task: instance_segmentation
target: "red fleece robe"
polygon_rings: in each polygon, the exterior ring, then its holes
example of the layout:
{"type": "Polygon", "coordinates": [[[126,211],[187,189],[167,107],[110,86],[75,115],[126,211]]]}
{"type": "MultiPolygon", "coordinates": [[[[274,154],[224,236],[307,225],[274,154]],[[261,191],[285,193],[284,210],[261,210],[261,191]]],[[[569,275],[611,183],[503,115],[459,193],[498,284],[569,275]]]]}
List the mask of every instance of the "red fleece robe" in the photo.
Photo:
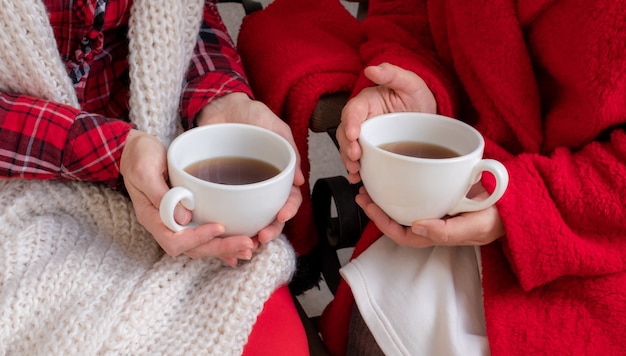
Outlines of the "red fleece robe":
{"type": "MultiPolygon", "coordinates": [[[[351,92],[363,66],[358,54],[359,45],[363,40],[358,21],[336,0],[323,0],[308,2],[283,0],[270,3],[267,8],[245,17],[239,32],[238,45],[244,66],[251,75],[249,81],[256,98],[263,102],[290,125],[302,159],[301,167],[306,177],[309,173],[308,150],[309,119],[320,96],[324,94],[340,91],[351,92]]],[[[312,218],[309,181],[302,186],[303,203],[296,217],[287,223],[287,235],[299,255],[308,254],[318,241],[312,218]]]]}
{"type": "MultiPolygon", "coordinates": [[[[482,248],[483,284],[487,333],[493,355],[563,354],[576,355],[626,355],[626,132],[626,0],[428,0],[370,0],[370,13],[361,24],[343,23],[348,29],[338,30],[346,14],[330,0],[311,2],[277,0],[263,12],[251,17],[240,35],[240,48],[255,91],[292,125],[307,125],[310,111],[289,110],[289,107],[312,108],[319,92],[328,88],[354,84],[354,93],[372,84],[361,76],[356,82],[321,72],[322,68],[307,68],[296,58],[287,55],[259,61],[261,49],[271,52],[282,45],[285,54],[292,51],[322,60],[339,58],[336,53],[327,54],[326,49],[340,50],[336,42],[346,43],[344,67],[352,74],[360,60],[365,65],[389,62],[414,71],[426,81],[437,99],[439,113],[469,122],[481,131],[487,140],[485,155],[502,161],[510,172],[509,190],[497,204],[507,235],[482,248]],[[287,31],[263,32],[264,25],[280,22],[299,25],[287,31]],[[262,81],[268,78],[282,89],[262,81]],[[307,82],[312,75],[318,80],[307,82]]],[[[351,300],[350,290],[344,282],[321,319],[322,334],[333,354],[344,354],[351,300]]],[[[374,226],[368,226],[354,253],[358,255],[381,234],[374,226]]],[[[492,190],[493,181],[485,175],[484,186],[492,190]]]]}

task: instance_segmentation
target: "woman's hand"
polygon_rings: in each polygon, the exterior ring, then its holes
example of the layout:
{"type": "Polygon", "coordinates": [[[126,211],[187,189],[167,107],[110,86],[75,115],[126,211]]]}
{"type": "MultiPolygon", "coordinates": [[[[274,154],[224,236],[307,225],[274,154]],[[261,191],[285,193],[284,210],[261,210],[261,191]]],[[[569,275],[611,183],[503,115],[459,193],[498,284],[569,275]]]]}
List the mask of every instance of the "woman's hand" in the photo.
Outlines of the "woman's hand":
{"type": "MultiPolygon", "coordinates": [[[[193,229],[189,228],[177,233],[173,232],[163,224],[159,214],[159,208],[160,202],[165,193],[170,189],[166,181],[167,176],[166,149],[156,137],[137,130],[131,130],[127,138],[120,164],[120,171],[124,178],[124,183],[133,203],[135,213],[140,224],[148,230],[167,254],[174,256],[185,254],[192,258],[198,258],[210,256],[219,258],[233,267],[237,264],[238,259],[250,259],[254,250],[259,243],[247,236],[237,236],[216,238],[224,232],[223,226],[216,224],[206,224],[193,229]]],[[[179,205],[175,211],[175,220],[181,224],[187,224],[191,219],[191,213],[179,205]]]]}
{"type": "Polygon", "coordinates": [[[368,118],[386,113],[411,111],[418,112],[436,113],[436,102],[434,96],[424,81],[414,73],[388,63],[384,63],[377,66],[370,66],[365,69],[365,75],[377,85],[363,90],[348,102],[342,112],[341,122],[336,133],[340,148],[341,158],[348,172],[348,180],[352,183],[356,183],[361,180],[359,175],[361,150],[357,140],[360,133],[360,126],[368,118]]]}
{"type": "MultiPolygon", "coordinates": [[[[380,209],[371,199],[363,186],[356,197],[356,202],[383,233],[400,245],[410,247],[448,246],[475,245],[479,246],[489,244],[504,235],[504,228],[496,206],[494,205],[481,211],[464,213],[451,217],[446,217],[442,219],[428,219],[414,222],[411,227],[402,226],[393,220],[380,209]]],[[[489,195],[479,183],[472,190],[468,196],[478,200],[486,199],[489,195]]]]}
{"type": "MultiPolygon", "coordinates": [[[[360,181],[360,165],[361,149],[357,140],[360,133],[360,126],[368,118],[387,113],[412,111],[419,112],[436,113],[437,108],[434,96],[426,84],[419,76],[412,72],[388,63],[365,68],[365,75],[378,86],[364,89],[347,103],[342,113],[342,119],[337,131],[337,139],[340,145],[341,159],[348,172],[348,179],[352,184],[360,181]]],[[[411,227],[403,226],[394,221],[373,202],[365,189],[361,188],[356,200],[369,218],[386,235],[402,246],[423,247],[438,245],[482,245],[490,243],[504,234],[504,229],[496,206],[477,212],[463,213],[453,217],[415,221],[411,227]]],[[[475,199],[483,199],[488,195],[479,183],[470,194],[475,199]]]]}
{"type": "Polygon", "coordinates": [[[278,213],[275,222],[258,232],[258,241],[262,243],[268,242],[280,235],[286,222],[295,216],[302,202],[302,196],[299,188],[305,181],[300,165],[300,158],[290,127],[270,110],[264,103],[250,99],[245,93],[231,93],[219,98],[215,99],[205,106],[198,116],[197,121],[197,126],[226,122],[251,124],[268,129],[282,136],[290,142],[296,152],[297,160],[293,187],[286,203],[278,213]]]}

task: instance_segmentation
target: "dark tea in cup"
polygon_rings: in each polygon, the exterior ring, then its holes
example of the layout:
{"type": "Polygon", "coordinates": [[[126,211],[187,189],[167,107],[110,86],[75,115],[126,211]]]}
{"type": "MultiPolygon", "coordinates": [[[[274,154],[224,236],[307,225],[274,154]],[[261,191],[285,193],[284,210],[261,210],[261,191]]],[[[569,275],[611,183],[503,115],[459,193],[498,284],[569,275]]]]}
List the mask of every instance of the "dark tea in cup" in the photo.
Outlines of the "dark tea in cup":
{"type": "Polygon", "coordinates": [[[434,159],[441,159],[458,157],[460,154],[449,148],[437,144],[415,141],[396,141],[382,144],[378,146],[382,149],[394,153],[412,157],[434,159]]]}
{"type": "Polygon", "coordinates": [[[186,167],[185,171],[198,178],[209,182],[221,184],[234,185],[252,184],[266,180],[275,176],[280,173],[279,169],[271,164],[258,159],[243,157],[218,157],[199,161],[186,167]]]}
{"type": "Polygon", "coordinates": [[[364,186],[372,200],[376,204],[392,219],[402,225],[410,226],[416,221],[426,219],[436,219],[462,212],[482,210],[494,204],[503,195],[508,183],[508,173],[501,163],[492,159],[483,159],[484,139],[478,131],[462,121],[440,115],[414,112],[401,112],[381,115],[367,119],[362,123],[359,138],[359,143],[362,150],[359,173],[364,186]],[[483,200],[473,200],[466,196],[471,187],[481,180],[483,172],[489,172],[496,179],[496,187],[488,198],[483,200]]]}
{"type": "Polygon", "coordinates": [[[239,235],[254,236],[262,229],[273,223],[277,214],[287,201],[292,190],[296,167],[297,155],[293,146],[284,138],[274,132],[254,125],[234,123],[219,123],[195,127],[181,134],[170,144],[167,153],[168,174],[171,188],[163,197],[159,206],[160,217],[165,225],[175,232],[209,223],[219,223],[225,228],[223,236],[239,235]],[[180,225],[174,218],[174,211],[179,204],[191,211],[192,219],[188,224],[180,225]]]}

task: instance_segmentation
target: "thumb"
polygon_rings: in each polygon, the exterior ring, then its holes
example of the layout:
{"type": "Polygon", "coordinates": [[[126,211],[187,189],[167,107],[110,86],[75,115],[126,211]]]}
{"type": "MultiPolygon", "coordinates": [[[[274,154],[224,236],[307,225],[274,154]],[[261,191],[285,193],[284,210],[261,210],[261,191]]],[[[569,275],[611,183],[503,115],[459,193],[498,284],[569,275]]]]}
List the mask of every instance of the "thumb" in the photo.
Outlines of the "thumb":
{"type": "Polygon", "coordinates": [[[389,63],[383,63],[377,66],[372,66],[365,69],[365,75],[377,85],[384,86],[393,91],[404,105],[404,111],[417,111],[433,113],[437,113],[437,104],[434,95],[424,80],[414,72],[410,71],[389,63]]]}
{"type": "Polygon", "coordinates": [[[415,78],[411,74],[413,73],[397,66],[386,62],[375,66],[367,67],[364,71],[365,76],[377,85],[384,85],[394,89],[410,87],[414,84],[415,78]]]}

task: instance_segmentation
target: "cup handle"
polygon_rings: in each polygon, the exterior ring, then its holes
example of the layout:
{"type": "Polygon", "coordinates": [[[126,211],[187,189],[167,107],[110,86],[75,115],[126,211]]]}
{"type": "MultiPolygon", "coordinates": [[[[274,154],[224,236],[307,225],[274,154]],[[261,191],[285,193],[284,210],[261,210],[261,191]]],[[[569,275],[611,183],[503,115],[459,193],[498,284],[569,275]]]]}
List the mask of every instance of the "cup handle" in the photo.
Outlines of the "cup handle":
{"type": "Polygon", "coordinates": [[[186,209],[193,210],[195,206],[195,200],[191,191],[183,187],[173,187],[162,198],[159,209],[160,216],[164,224],[169,228],[175,232],[178,232],[186,228],[195,227],[197,224],[191,223],[184,226],[177,223],[174,218],[174,210],[179,201],[186,209]]]}
{"type": "Polygon", "coordinates": [[[447,215],[455,215],[462,212],[469,212],[482,210],[487,208],[496,203],[503,195],[508,185],[509,177],[508,173],[503,164],[498,161],[491,159],[483,159],[477,163],[473,170],[472,176],[475,177],[476,182],[480,179],[482,172],[487,171],[492,173],[496,180],[496,186],[493,192],[487,199],[480,201],[474,200],[464,197],[459,202],[447,215]]]}

